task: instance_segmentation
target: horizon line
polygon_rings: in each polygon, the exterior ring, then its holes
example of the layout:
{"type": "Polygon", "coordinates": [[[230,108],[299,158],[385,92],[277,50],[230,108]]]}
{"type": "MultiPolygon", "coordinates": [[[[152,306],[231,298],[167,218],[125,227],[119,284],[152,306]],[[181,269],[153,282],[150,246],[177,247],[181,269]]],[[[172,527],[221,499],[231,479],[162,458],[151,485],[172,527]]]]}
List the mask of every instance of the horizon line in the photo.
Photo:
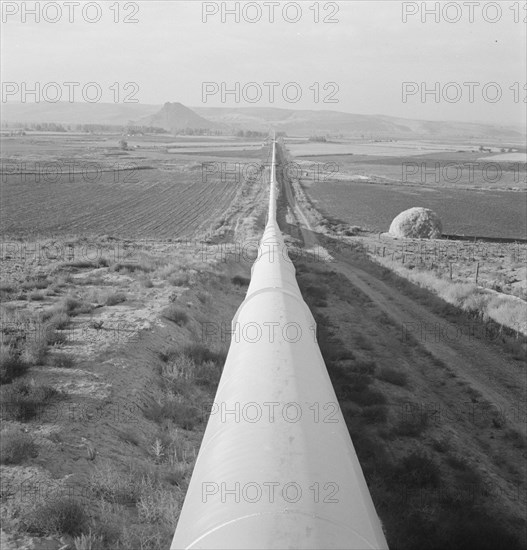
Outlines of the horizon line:
{"type": "MultiPolygon", "coordinates": [[[[411,120],[423,122],[486,125],[496,127],[506,127],[520,129],[527,135],[527,124],[507,122],[501,123],[486,121],[470,121],[446,119],[434,119],[412,118],[398,116],[381,113],[362,113],[331,109],[313,109],[269,106],[216,106],[194,105],[190,106],[178,101],[166,101],[163,103],[141,103],[143,102],[132,103],[94,102],[76,101],[71,102],[67,101],[47,102],[25,102],[8,100],[2,102],[2,105],[92,105],[134,106],[155,107],[162,109],[166,104],[179,104],[186,108],[191,110],[198,109],[229,109],[233,110],[254,109],[273,109],[283,111],[306,112],[330,112],[355,116],[374,117],[385,117],[402,120],[411,120]]],[[[6,120],[2,113],[0,120],[6,120]]]]}

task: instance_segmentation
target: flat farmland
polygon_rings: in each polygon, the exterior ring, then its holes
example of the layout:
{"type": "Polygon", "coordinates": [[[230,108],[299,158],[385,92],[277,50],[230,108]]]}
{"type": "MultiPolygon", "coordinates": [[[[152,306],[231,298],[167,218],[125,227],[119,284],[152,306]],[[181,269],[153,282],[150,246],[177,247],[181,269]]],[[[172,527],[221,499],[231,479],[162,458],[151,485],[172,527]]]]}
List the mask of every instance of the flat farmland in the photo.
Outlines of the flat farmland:
{"type": "Polygon", "coordinates": [[[297,163],[308,171],[313,171],[317,167],[319,180],[364,181],[461,189],[482,189],[527,190],[526,152],[525,145],[515,144],[505,147],[489,147],[492,151],[480,151],[478,146],[467,144],[450,145],[439,143],[394,143],[327,143],[288,144],[288,148],[297,163]],[[511,153],[500,153],[501,149],[516,151],[511,153]]]}
{"type": "Polygon", "coordinates": [[[316,207],[329,216],[360,227],[377,232],[387,232],[394,217],[404,210],[413,207],[423,207],[433,209],[443,222],[443,233],[491,238],[495,237],[525,239],[527,231],[527,203],[525,193],[484,190],[437,189],[355,182],[349,183],[328,181],[310,185],[307,190],[316,207]]]}
{"type": "Polygon", "coordinates": [[[401,157],[406,156],[421,155],[425,152],[440,152],[453,147],[445,144],[437,143],[429,143],[422,141],[417,142],[409,141],[381,141],[377,142],[369,140],[314,142],[303,140],[297,140],[286,142],[287,149],[296,157],[321,155],[367,155],[383,157],[401,157]]]}
{"type": "MultiPolygon", "coordinates": [[[[218,163],[222,158],[222,148],[231,149],[231,143],[219,140],[210,157],[201,151],[198,160],[187,150],[184,155],[169,153],[175,142],[172,138],[168,144],[166,138],[127,138],[128,150],[122,150],[118,145],[121,136],[51,135],[2,138],[1,222],[0,229],[3,235],[56,234],[108,234],[113,236],[137,238],[179,238],[207,230],[231,206],[241,186],[240,178],[222,176],[219,170],[204,170],[205,163],[218,163]]],[[[228,162],[233,163],[244,160],[242,151],[238,160],[229,149],[228,162]]],[[[182,145],[190,145],[193,141],[182,139],[182,145]]],[[[260,141],[258,152],[265,156],[260,141]]]]}
{"type": "Polygon", "coordinates": [[[525,239],[527,231],[527,186],[525,145],[509,144],[487,145],[484,152],[476,144],[416,142],[351,143],[309,143],[287,144],[294,163],[288,172],[298,179],[318,209],[328,216],[376,232],[387,231],[394,217],[404,210],[413,207],[425,207],[436,211],[442,220],[444,233],[470,236],[525,239]],[[503,148],[511,153],[502,153],[503,148]]]}

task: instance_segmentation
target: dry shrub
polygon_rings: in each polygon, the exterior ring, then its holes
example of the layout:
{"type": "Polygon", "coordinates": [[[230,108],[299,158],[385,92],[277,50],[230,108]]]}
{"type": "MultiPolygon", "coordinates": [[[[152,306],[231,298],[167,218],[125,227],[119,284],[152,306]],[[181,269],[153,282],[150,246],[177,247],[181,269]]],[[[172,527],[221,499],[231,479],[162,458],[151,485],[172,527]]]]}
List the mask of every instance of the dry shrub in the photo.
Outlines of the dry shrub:
{"type": "Polygon", "coordinates": [[[85,530],[88,523],[88,516],[83,506],[74,499],[69,498],[67,499],[59,499],[37,503],[23,511],[21,519],[21,524],[26,531],[42,536],[56,535],[58,534],[63,535],[78,536],[85,530]]]}
{"type": "Polygon", "coordinates": [[[160,488],[147,488],[141,495],[136,505],[137,507],[140,520],[149,523],[161,523],[169,526],[175,529],[179,515],[183,498],[181,492],[176,490],[168,490],[160,488]]]}

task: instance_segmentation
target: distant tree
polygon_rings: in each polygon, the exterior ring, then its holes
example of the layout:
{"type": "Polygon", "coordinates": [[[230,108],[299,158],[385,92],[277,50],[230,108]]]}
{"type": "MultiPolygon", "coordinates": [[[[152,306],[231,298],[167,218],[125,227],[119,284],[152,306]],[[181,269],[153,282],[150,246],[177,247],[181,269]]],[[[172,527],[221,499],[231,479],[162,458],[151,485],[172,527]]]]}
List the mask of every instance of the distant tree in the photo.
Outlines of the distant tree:
{"type": "Polygon", "coordinates": [[[122,139],[119,142],[119,146],[121,150],[127,150],[128,148],[128,144],[126,140],[122,139]]]}

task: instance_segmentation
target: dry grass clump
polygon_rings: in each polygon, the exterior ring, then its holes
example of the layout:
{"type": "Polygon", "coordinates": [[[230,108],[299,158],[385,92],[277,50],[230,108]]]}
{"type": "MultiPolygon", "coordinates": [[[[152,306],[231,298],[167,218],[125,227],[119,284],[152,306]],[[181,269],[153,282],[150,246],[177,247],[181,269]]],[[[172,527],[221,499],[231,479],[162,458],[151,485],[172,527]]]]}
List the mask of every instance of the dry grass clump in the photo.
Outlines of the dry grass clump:
{"type": "Polygon", "coordinates": [[[13,292],[17,289],[16,285],[13,283],[6,282],[2,282],[1,284],[0,282],[0,293],[7,295],[13,292]]]}
{"type": "Polygon", "coordinates": [[[377,258],[379,262],[388,267],[394,272],[418,285],[431,290],[447,302],[466,311],[474,314],[484,320],[490,318],[500,324],[527,335],[527,304],[519,299],[505,294],[494,293],[482,290],[472,283],[461,283],[449,281],[438,277],[433,273],[422,271],[410,270],[390,260],[377,258]]]}
{"type": "Polygon", "coordinates": [[[227,353],[225,350],[213,350],[200,343],[191,343],[183,347],[181,353],[189,357],[197,364],[204,363],[210,361],[222,367],[225,362],[227,353]]]}
{"type": "Polygon", "coordinates": [[[518,300],[511,300],[503,299],[499,296],[495,296],[488,301],[486,313],[490,317],[502,325],[510,327],[519,332],[527,334],[527,304],[523,303],[518,300]]]}
{"type": "MultiPolygon", "coordinates": [[[[203,412],[198,405],[217,388],[226,355],[225,351],[217,351],[210,349],[202,344],[197,342],[181,347],[169,348],[158,355],[163,362],[160,371],[164,381],[163,387],[164,395],[156,400],[152,400],[144,410],[145,417],[159,424],[171,423],[179,428],[186,430],[192,430],[203,421],[203,412]]],[[[172,444],[161,438],[156,447],[151,448],[152,454],[158,463],[162,456],[165,460],[171,453],[170,449],[172,444]]]]}
{"type": "Polygon", "coordinates": [[[205,291],[198,291],[197,296],[198,300],[203,304],[206,305],[210,304],[212,300],[212,297],[210,293],[205,291]]]}
{"type": "Polygon", "coordinates": [[[122,430],[118,432],[118,436],[121,441],[131,444],[135,446],[139,446],[141,442],[141,439],[137,433],[135,429],[129,427],[122,430]]]}
{"type": "Polygon", "coordinates": [[[112,293],[106,298],[106,302],[105,302],[107,306],[113,306],[124,302],[128,299],[124,293],[112,293]]]}
{"type": "Polygon", "coordinates": [[[235,285],[241,287],[247,287],[250,283],[250,279],[246,277],[244,277],[240,275],[237,275],[231,278],[231,282],[235,285]]]}
{"type": "Polygon", "coordinates": [[[145,408],[144,413],[146,418],[159,424],[164,421],[170,420],[178,426],[184,429],[189,430],[194,429],[201,419],[200,411],[194,404],[183,401],[177,398],[169,398],[161,402],[152,402],[145,408]]]}
{"type": "Polygon", "coordinates": [[[68,369],[74,367],[76,363],[75,355],[64,353],[57,353],[50,357],[48,363],[51,366],[58,368],[64,368],[68,369]]]}
{"type": "Polygon", "coordinates": [[[165,481],[156,467],[141,467],[137,465],[130,465],[124,473],[108,463],[95,469],[89,480],[89,489],[93,495],[113,504],[130,505],[136,505],[140,521],[148,523],[160,524],[174,528],[176,524],[184,497],[182,490],[177,487],[168,489],[162,485],[165,481]]]}
{"type": "Polygon", "coordinates": [[[195,373],[196,365],[192,358],[185,354],[180,354],[171,361],[162,365],[162,376],[173,379],[186,379],[188,380],[193,379],[195,373]]]}
{"type": "Polygon", "coordinates": [[[0,399],[2,403],[2,416],[9,420],[26,421],[30,420],[42,412],[43,408],[48,405],[57,400],[60,395],[58,391],[49,385],[39,384],[19,380],[8,385],[3,386],[0,393],[0,399]]]}
{"type": "Polygon", "coordinates": [[[99,550],[104,548],[104,537],[100,535],[93,534],[91,530],[86,534],[86,533],[81,534],[79,537],[75,537],[74,540],[75,550],[99,550]]]}
{"type": "Polygon", "coordinates": [[[60,267],[62,268],[85,269],[96,269],[109,266],[110,262],[107,257],[99,257],[93,260],[83,259],[74,260],[67,262],[62,263],[60,267]]]}
{"type": "Polygon", "coordinates": [[[379,375],[379,379],[380,379],[391,384],[403,387],[408,384],[408,377],[405,373],[395,369],[386,367],[381,369],[379,375]]]}
{"type": "Polygon", "coordinates": [[[45,336],[45,341],[47,345],[52,346],[61,346],[67,342],[67,335],[62,332],[57,331],[50,327],[46,327],[45,336]]]}
{"type": "Polygon", "coordinates": [[[28,363],[22,359],[22,357],[12,347],[7,347],[0,349],[0,384],[7,384],[13,381],[14,379],[24,375],[29,367],[28,363]]]}
{"type": "Polygon", "coordinates": [[[437,487],[441,479],[440,469],[437,463],[427,454],[421,451],[415,451],[404,457],[397,470],[401,480],[408,487],[424,487],[428,486],[437,487]]]}
{"type": "Polygon", "coordinates": [[[91,313],[93,309],[92,305],[86,302],[81,299],[74,296],[65,296],[59,305],[59,309],[65,312],[71,316],[75,316],[81,314],[86,314],[91,313]]]}
{"type": "Polygon", "coordinates": [[[42,290],[47,288],[51,283],[45,276],[37,276],[37,277],[29,279],[19,285],[24,290],[42,290]]]}
{"type": "Polygon", "coordinates": [[[489,299],[489,295],[476,292],[473,293],[468,295],[464,300],[463,305],[463,309],[468,312],[480,316],[483,320],[487,320],[488,316],[486,312],[489,299]]]}
{"type": "Polygon", "coordinates": [[[145,288],[150,288],[154,287],[154,283],[152,281],[148,276],[144,275],[142,277],[141,275],[138,279],[141,285],[145,288]]]}
{"type": "Polygon", "coordinates": [[[172,285],[178,287],[183,287],[188,285],[190,281],[190,278],[188,273],[183,272],[179,272],[171,275],[167,278],[167,281],[172,285]]]}
{"type": "Polygon", "coordinates": [[[0,464],[19,464],[25,460],[38,456],[38,449],[32,437],[28,434],[12,428],[8,428],[0,432],[0,464]]]}
{"type": "Polygon", "coordinates": [[[148,479],[134,468],[130,466],[126,472],[122,472],[110,464],[106,464],[97,467],[92,473],[88,483],[88,487],[94,497],[101,498],[108,502],[128,505],[137,503],[145,484],[151,483],[148,479]]]}
{"type": "Polygon", "coordinates": [[[187,324],[189,320],[189,317],[186,311],[174,305],[170,305],[162,313],[163,317],[175,323],[179,326],[183,326],[187,324]]]}
{"type": "Polygon", "coordinates": [[[45,298],[46,294],[41,291],[35,290],[31,292],[30,292],[27,297],[28,301],[43,301],[45,298]]]}
{"type": "Polygon", "coordinates": [[[41,318],[44,322],[59,318],[66,320],[65,316],[72,317],[81,314],[87,314],[93,312],[93,305],[77,297],[71,295],[67,295],[60,300],[58,304],[42,312],[41,318]]]}
{"type": "Polygon", "coordinates": [[[101,276],[87,276],[89,277],[81,278],[76,278],[75,282],[77,285],[88,286],[101,286],[105,285],[105,281],[103,277],[101,276]]]}
{"type": "Polygon", "coordinates": [[[137,272],[147,273],[152,272],[156,270],[158,266],[158,261],[152,258],[145,256],[141,256],[135,260],[119,262],[116,263],[111,266],[111,270],[124,274],[129,274],[137,272]]]}
{"type": "Polygon", "coordinates": [[[62,330],[66,329],[69,325],[71,321],[69,314],[63,311],[58,310],[56,311],[52,311],[46,314],[45,316],[47,320],[47,326],[52,327],[57,330],[62,330]]]}
{"type": "Polygon", "coordinates": [[[161,523],[169,526],[175,529],[181,508],[182,500],[181,492],[159,488],[152,488],[142,493],[136,505],[140,520],[148,523],[155,524],[161,523]]]}
{"type": "Polygon", "coordinates": [[[81,504],[74,499],[68,498],[66,499],[56,499],[49,501],[37,501],[37,503],[23,510],[20,520],[23,528],[30,533],[41,536],[62,535],[79,536],[87,529],[89,518],[87,512],[81,504]]]}
{"type": "Polygon", "coordinates": [[[36,338],[38,339],[33,339],[26,343],[21,353],[22,359],[30,365],[40,365],[44,363],[48,352],[48,344],[46,338],[36,338]]]}
{"type": "Polygon", "coordinates": [[[181,271],[181,264],[171,261],[166,263],[157,265],[155,272],[155,276],[165,280],[172,275],[177,272],[181,271]]]}

